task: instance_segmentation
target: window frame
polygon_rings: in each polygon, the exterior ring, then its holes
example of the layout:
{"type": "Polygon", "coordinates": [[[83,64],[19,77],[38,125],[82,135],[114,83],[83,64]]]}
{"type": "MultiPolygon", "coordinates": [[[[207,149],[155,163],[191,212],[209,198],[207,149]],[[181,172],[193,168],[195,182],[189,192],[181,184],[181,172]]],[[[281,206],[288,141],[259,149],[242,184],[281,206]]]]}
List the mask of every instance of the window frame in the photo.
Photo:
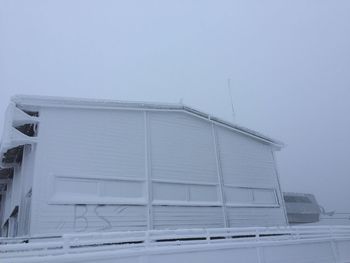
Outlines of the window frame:
{"type": "Polygon", "coordinates": [[[103,176],[99,177],[93,176],[74,176],[52,175],[51,178],[51,191],[50,189],[48,204],[53,205],[76,205],[80,204],[91,205],[134,205],[143,206],[147,205],[146,192],[146,180],[143,178],[115,177],[114,178],[103,176]],[[136,182],[140,183],[145,195],[139,198],[120,197],[114,196],[109,197],[102,195],[102,184],[106,183],[109,182],[136,182]],[[68,180],[86,182],[92,182],[97,184],[97,190],[95,195],[87,196],[82,195],[70,196],[66,197],[61,194],[57,194],[56,189],[56,184],[57,180],[63,180],[68,180]]]}
{"type": "Polygon", "coordinates": [[[208,182],[188,181],[178,180],[156,179],[151,179],[152,187],[152,199],[151,204],[155,206],[190,206],[213,207],[221,207],[222,205],[222,201],[220,195],[220,187],[219,183],[215,182],[208,182]],[[186,201],[178,200],[158,200],[154,199],[154,192],[155,192],[154,188],[156,183],[161,184],[170,184],[184,185],[187,187],[187,191],[190,191],[192,185],[193,186],[210,186],[215,187],[216,192],[217,196],[217,200],[215,201],[191,201],[190,198],[190,194],[187,194],[187,199],[186,201]]]}
{"type": "Polygon", "coordinates": [[[253,187],[236,185],[228,184],[224,184],[224,188],[223,190],[225,197],[225,203],[224,205],[228,207],[240,207],[245,208],[243,207],[252,208],[256,207],[267,208],[278,208],[281,206],[280,203],[277,192],[278,191],[274,188],[260,187],[253,187]],[[234,189],[232,188],[245,189],[250,190],[252,194],[252,203],[248,203],[238,202],[227,201],[226,194],[226,188],[229,188],[234,189]],[[254,190],[261,190],[270,191],[274,194],[275,203],[270,203],[272,204],[266,203],[256,203],[255,200],[254,190]]]}

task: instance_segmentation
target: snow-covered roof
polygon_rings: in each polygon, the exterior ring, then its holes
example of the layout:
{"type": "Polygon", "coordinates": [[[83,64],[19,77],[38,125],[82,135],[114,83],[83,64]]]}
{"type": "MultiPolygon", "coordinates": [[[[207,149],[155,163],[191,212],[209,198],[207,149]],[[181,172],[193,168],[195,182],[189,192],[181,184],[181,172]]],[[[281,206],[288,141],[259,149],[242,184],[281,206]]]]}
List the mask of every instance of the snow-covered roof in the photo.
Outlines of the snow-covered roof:
{"type": "Polygon", "coordinates": [[[164,103],[142,102],[136,102],[112,100],[77,98],[55,97],[24,95],[16,95],[11,98],[11,101],[15,103],[19,108],[34,109],[42,107],[54,107],[85,108],[108,109],[133,109],[166,110],[183,111],[209,121],[231,128],[237,132],[244,134],[274,146],[278,149],[282,148],[284,145],[281,141],[276,140],[257,132],[224,120],[201,111],[179,103],[164,103]]]}

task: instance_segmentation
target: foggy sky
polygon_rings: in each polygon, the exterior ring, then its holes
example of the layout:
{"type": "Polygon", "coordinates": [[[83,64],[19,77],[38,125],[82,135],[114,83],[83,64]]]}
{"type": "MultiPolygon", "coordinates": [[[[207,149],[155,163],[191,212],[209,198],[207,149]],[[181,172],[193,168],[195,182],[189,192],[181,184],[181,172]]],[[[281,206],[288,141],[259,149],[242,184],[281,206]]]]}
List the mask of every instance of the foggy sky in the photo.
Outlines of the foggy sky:
{"type": "Polygon", "coordinates": [[[327,208],[350,212],[350,41],[350,1],[302,0],[289,1],[233,0],[228,1],[180,0],[167,1],[65,0],[54,1],[22,0],[0,0],[0,122],[2,126],[4,112],[11,96],[15,94],[30,94],[146,101],[177,102],[183,99],[184,103],[225,119],[231,120],[230,100],[226,84],[227,78],[231,78],[237,123],[283,141],[288,146],[277,153],[279,170],[283,191],[298,191],[314,193],[321,204],[327,208]]]}

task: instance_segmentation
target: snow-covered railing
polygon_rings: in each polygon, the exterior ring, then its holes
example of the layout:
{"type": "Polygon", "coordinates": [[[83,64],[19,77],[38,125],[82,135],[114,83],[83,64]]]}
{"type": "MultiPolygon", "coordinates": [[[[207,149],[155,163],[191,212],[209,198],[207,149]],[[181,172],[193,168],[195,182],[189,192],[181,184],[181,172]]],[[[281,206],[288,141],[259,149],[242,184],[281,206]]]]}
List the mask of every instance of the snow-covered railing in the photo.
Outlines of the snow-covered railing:
{"type": "Polygon", "coordinates": [[[241,228],[211,229],[166,230],[141,231],[123,232],[110,232],[67,234],[57,237],[5,238],[0,238],[0,258],[26,257],[33,256],[56,255],[72,254],[97,251],[102,251],[142,247],[144,248],[151,247],[176,246],[225,243],[242,243],[255,242],[266,243],[280,241],[304,241],[327,240],[331,241],[336,240],[350,240],[350,226],[302,226],[294,227],[271,227],[265,228],[261,227],[241,228]]]}

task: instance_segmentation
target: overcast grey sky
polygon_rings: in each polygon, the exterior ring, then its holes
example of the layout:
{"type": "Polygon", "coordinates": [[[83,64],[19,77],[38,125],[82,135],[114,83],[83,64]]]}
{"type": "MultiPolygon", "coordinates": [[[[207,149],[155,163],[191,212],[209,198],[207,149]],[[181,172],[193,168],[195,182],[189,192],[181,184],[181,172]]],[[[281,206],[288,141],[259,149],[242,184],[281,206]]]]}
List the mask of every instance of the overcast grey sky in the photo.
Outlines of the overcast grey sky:
{"type": "Polygon", "coordinates": [[[178,102],[182,98],[184,103],[226,119],[231,119],[230,104],[226,83],[227,77],[231,80],[238,124],[257,130],[285,142],[288,146],[277,154],[283,190],[313,192],[326,208],[341,211],[350,211],[350,25],[350,0],[315,0],[273,1],[251,0],[230,1],[180,0],[167,1],[65,0],[50,1],[26,0],[0,0],[0,120],[2,124],[4,111],[12,94],[33,94],[149,101],[178,102]]]}

